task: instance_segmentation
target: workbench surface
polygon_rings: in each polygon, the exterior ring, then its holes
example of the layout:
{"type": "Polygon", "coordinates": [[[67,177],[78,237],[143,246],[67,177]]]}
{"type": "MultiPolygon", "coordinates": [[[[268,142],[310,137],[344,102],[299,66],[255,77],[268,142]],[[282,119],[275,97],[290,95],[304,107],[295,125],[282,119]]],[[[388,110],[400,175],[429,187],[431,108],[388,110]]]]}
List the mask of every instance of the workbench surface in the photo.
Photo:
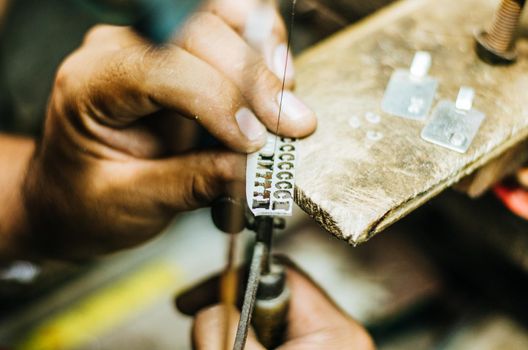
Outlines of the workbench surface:
{"type": "Polygon", "coordinates": [[[515,65],[507,67],[494,67],[481,62],[475,55],[473,33],[489,25],[499,0],[408,0],[398,2],[375,15],[347,29],[303,53],[297,60],[297,92],[318,115],[319,127],[314,135],[301,141],[297,175],[296,202],[327,230],[354,245],[365,241],[444,190],[524,140],[528,134],[528,106],[525,102],[528,89],[528,42],[525,37],[518,42],[519,60],[515,65]],[[455,100],[460,86],[471,86],[476,92],[474,107],[487,115],[467,154],[460,154],[423,141],[419,134],[426,123],[391,116],[381,111],[381,102],[386,85],[395,68],[408,68],[417,50],[429,51],[432,55],[431,75],[438,79],[439,87],[433,107],[442,99],[455,100]],[[382,117],[378,123],[372,122],[372,114],[382,117]]]}

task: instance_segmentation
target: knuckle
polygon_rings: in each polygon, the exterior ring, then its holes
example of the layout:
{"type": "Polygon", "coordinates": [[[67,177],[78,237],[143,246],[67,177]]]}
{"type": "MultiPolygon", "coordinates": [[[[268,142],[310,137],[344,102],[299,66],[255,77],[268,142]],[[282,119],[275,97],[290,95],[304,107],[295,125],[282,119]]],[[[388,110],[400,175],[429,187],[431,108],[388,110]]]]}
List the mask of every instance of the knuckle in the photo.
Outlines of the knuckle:
{"type": "Polygon", "coordinates": [[[282,18],[279,14],[277,14],[277,18],[274,23],[274,25],[272,31],[272,35],[277,37],[281,39],[285,39],[287,36],[287,31],[286,26],[282,18]]]}
{"type": "Polygon", "coordinates": [[[222,114],[230,117],[235,115],[236,111],[244,104],[243,99],[237,87],[229,81],[222,79],[218,84],[215,95],[214,94],[213,99],[217,100],[215,104],[220,107],[221,111],[223,108],[222,114]]]}
{"type": "Polygon", "coordinates": [[[81,78],[79,74],[79,68],[78,70],[79,62],[78,54],[76,51],[60,64],[55,75],[53,90],[54,90],[54,93],[59,93],[71,95],[75,94],[77,90],[77,87],[80,83],[81,78]]]}
{"type": "Polygon", "coordinates": [[[219,155],[213,156],[211,162],[217,178],[221,180],[224,183],[235,181],[240,181],[244,179],[245,172],[244,168],[245,164],[245,159],[244,155],[236,153],[229,152],[225,152],[219,155]]]}
{"type": "Polygon", "coordinates": [[[136,83],[138,79],[143,81],[145,77],[141,74],[145,71],[144,66],[145,64],[143,60],[144,55],[142,51],[135,48],[124,49],[115,54],[108,56],[108,63],[101,70],[102,79],[109,81],[118,83],[122,88],[128,84],[136,83]]]}
{"type": "Polygon", "coordinates": [[[219,180],[223,181],[227,181],[232,177],[231,174],[232,170],[230,166],[230,162],[229,162],[227,157],[223,156],[213,156],[210,160],[213,169],[219,180]]]}
{"type": "Polygon", "coordinates": [[[82,46],[93,46],[99,50],[103,49],[110,50],[116,50],[127,47],[136,45],[145,44],[147,41],[130,28],[128,27],[117,26],[100,24],[93,27],[85,34],[82,46]]]}
{"type": "Polygon", "coordinates": [[[210,113],[220,119],[233,120],[235,114],[239,109],[241,107],[246,104],[245,100],[238,87],[231,81],[213,71],[207,71],[202,80],[208,88],[203,93],[199,100],[200,101],[206,101],[211,106],[210,113]]]}
{"type": "Polygon", "coordinates": [[[111,26],[107,25],[100,24],[94,26],[88,30],[84,37],[83,44],[89,44],[93,42],[100,41],[100,39],[107,37],[109,33],[111,26]]]}
{"type": "Polygon", "coordinates": [[[217,197],[224,185],[235,178],[236,166],[233,166],[233,158],[228,155],[222,154],[204,154],[199,161],[204,163],[199,167],[206,170],[192,172],[189,179],[191,184],[187,187],[191,189],[189,193],[189,198],[186,199],[186,202],[189,207],[194,207],[208,204],[217,197]]]}
{"type": "Polygon", "coordinates": [[[191,20],[191,25],[196,26],[200,28],[219,25],[222,21],[220,17],[215,14],[211,12],[207,12],[203,11],[205,12],[199,12],[196,14],[194,16],[191,20]]]}
{"type": "Polygon", "coordinates": [[[212,201],[216,193],[217,187],[217,182],[208,174],[201,172],[193,172],[189,178],[190,184],[186,187],[190,189],[190,191],[188,191],[185,199],[186,205],[190,208],[194,208],[206,205],[212,201]]]}
{"type": "Polygon", "coordinates": [[[263,93],[267,93],[275,91],[280,89],[280,82],[276,77],[268,68],[263,61],[261,61],[251,67],[251,75],[249,75],[254,77],[253,92],[254,95],[258,96],[263,93]]]}
{"type": "Polygon", "coordinates": [[[202,45],[206,40],[203,33],[213,33],[217,31],[216,29],[220,26],[222,21],[220,17],[210,12],[198,12],[191,16],[182,29],[177,41],[181,46],[189,50],[193,50],[194,47],[202,45]]]}
{"type": "Polygon", "coordinates": [[[71,76],[72,64],[70,59],[67,59],[60,65],[57,71],[55,78],[55,82],[54,86],[56,90],[57,89],[61,90],[65,88],[71,76]]]}
{"type": "Polygon", "coordinates": [[[194,33],[195,31],[204,27],[209,27],[213,23],[215,15],[209,12],[197,12],[192,15],[188,19],[182,29],[182,37],[186,38],[194,33]]]}

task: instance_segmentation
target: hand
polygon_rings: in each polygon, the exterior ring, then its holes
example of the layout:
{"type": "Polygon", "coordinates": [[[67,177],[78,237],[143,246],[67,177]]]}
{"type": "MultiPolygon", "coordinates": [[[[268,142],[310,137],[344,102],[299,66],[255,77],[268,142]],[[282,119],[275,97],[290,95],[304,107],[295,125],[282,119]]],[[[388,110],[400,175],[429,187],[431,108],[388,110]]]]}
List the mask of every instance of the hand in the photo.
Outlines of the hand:
{"type": "MultiPolygon", "coordinates": [[[[287,281],[292,294],[288,318],[288,325],[285,342],[278,349],[282,350],[339,349],[371,350],[375,348],[371,338],[364,328],[351,318],[346,315],[329,299],[327,295],[305,276],[297,271],[290,269],[287,274],[287,281]]],[[[239,314],[237,310],[221,305],[216,305],[203,310],[198,313],[194,321],[193,332],[193,342],[197,350],[223,350],[225,334],[229,334],[228,348],[232,348],[234,341],[239,314]],[[232,321],[227,325],[225,319],[232,321]]],[[[246,349],[250,350],[265,349],[257,340],[253,329],[249,334],[246,349]]]]}
{"type": "Polygon", "coordinates": [[[292,88],[294,81],[294,70],[291,53],[287,53],[288,50],[286,40],[287,32],[278,12],[277,7],[273,5],[277,0],[212,0],[206,3],[205,9],[211,12],[219,14],[231,26],[239,33],[243,36],[247,43],[261,54],[265,62],[269,68],[279,79],[286,78],[285,82],[287,88],[292,88]],[[288,61],[287,66],[285,61],[286,57],[288,61]]]}
{"type": "MultiPolygon", "coordinates": [[[[87,257],[138,244],[159,233],[176,213],[206,205],[222,193],[229,184],[244,181],[244,158],[239,154],[223,149],[198,150],[191,148],[192,127],[197,123],[231,150],[242,153],[255,151],[265,143],[266,129],[275,130],[279,108],[278,99],[281,89],[281,81],[268,67],[261,53],[250,46],[241,35],[245,27],[244,22],[256,1],[224,0],[211,2],[206,9],[190,18],[173,42],[162,47],[153,47],[127,27],[97,26],[88,33],[82,46],[64,62],[58,71],[48,109],[43,137],[29,169],[25,185],[25,201],[32,228],[27,241],[32,243],[32,254],[70,258],[87,257]]],[[[279,133],[291,137],[303,137],[314,131],[316,123],[314,114],[290,92],[285,92],[279,133]]],[[[283,43],[285,34],[283,25],[274,9],[273,28],[266,42],[283,43]]]]}

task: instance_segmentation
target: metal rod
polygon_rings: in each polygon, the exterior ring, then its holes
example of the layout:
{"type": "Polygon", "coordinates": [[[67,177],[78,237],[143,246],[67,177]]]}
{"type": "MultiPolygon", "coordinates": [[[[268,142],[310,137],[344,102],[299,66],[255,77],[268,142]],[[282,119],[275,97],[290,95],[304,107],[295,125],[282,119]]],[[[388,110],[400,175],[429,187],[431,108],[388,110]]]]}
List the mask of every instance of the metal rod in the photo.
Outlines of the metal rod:
{"type": "Polygon", "coordinates": [[[254,247],[250,268],[247,285],[244,297],[244,301],[238,326],[233,350],[243,350],[245,346],[252,316],[259,280],[262,272],[263,260],[267,253],[268,247],[262,242],[257,241],[254,247]]]}

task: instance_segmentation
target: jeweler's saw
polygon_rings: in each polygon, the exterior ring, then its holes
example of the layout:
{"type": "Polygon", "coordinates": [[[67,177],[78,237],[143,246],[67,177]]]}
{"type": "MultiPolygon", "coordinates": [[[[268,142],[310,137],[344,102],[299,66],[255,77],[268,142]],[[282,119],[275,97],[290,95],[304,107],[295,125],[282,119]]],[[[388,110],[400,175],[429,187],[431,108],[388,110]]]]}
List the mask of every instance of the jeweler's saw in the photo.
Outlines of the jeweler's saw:
{"type": "Polygon", "coordinates": [[[285,223],[283,217],[291,215],[293,206],[293,198],[296,152],[296,141],[293,139],[278,137],[269,133],[267,145],[259,151],[248,156],[246,175],[246,192],[247,204],[236,200],[224,198],[213,206],[213,220],[219,229],[232,234],[247,228],[255,232],[256,234],[243,303],[235,341],[234,349],[243,349],[245,344],[249,328],[253,316],[253,326],[261,343],[267,348],[273,348],[280,344],[283,335],[290,294],[285,282],[285,271],[283,266],[274,261],[271,255],[271,249],[274,229],[284,228],[285,223]]]}
{"type": "MultiPolygon", "coordinates": [[[[246,167],[246,203],[232,198],[222,198],[212,207],[212,215],[215,225],[224,232],[235,234],[247,228],[256,233],[239,323],[233,349],[240,350],[244,348],[251,322],[259,340],[266,348],[275,348],[281,343],[286,326],[286,319],[290,296],[286,283],[286,273],[284,267],[273,260],[271,253],[273,234],[274,230],[285,227],[284,216],[291,216],[294,202],[295,169],[297,148],[295,139],[281,137],[270,133],[265,146],[257,152],[248,155],[246,167]]],[[[275,134],[278,134],[280,122],[288,57],[286,57],[275,134]]],[[[289,51],[293,26],[296,0],[292,0],[290,28],[287,45],[289,51]]],[[[227,270],[234,268],[232,261],[228,261],[227,270]]],[[[231,258],[233,249],[229,249],[231,258]]]]}
{"type": "MultiPolygon", "coordinates": [[[[267,144],[259,151],[249,155],[247,159],[246,178],[246,191],[247,205],[239,200],[228,197],[219,198],[213,206],[212,211],[213,221],[220,230],[232,234],[238,233],[247,228],[254,231],[256,235],[243,304],[235,342],[234,349],[244,349],[251,320],[260,341],[266,348],[272,348],[280,343],[284,329],[289,297],[289,292],[285,282],[285,270],[281,265],[274,263],[271,257],[271,246],[274,228],[284,228],[284,221],[282,217],[291,215],[293,206],[296,153],[296,143],[294,139],[284,138],[269,133],[267,144]]],[[[169,40],[174,32],[199,5],[202,0],[158,0],[154,1],[138,0],[125,2],[117,0],[77,0],[106,22],[123,25],[129,25],[154,43],[163,43],[169,40]]],[[[271,33],[274,17],[255,13],[259,20],[252,21],[259,24],[245,30],[260,38],[271,33]]],[[[275,134],[278,134],[279,129],[288,57],[286,57],[275,134]]],[[[292,6],[290,28],[287,45],[289,52],[296,0],[291,0],[292,6]]],[[[260,0],[262,6],[258,7],[264,12],[273,5],[274,0],[260,0]]],[[[261,43],[248,39],[248,43],[257,49],[261,43]]],[[[231,260],[227,265],[229,269],[235,269],[231,260]]],[[[231,246],[229,257],[233,258],[234,250],[231,246]]]]}

